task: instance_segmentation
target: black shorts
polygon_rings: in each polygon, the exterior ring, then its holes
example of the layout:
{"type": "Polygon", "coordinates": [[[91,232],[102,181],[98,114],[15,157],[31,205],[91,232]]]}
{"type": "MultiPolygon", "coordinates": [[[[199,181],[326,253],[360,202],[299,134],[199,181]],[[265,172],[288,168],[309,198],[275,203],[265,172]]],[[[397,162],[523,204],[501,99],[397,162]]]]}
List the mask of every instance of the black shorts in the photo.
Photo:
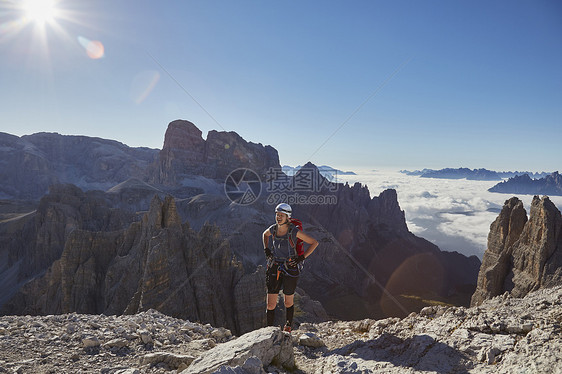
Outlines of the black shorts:
{"type": "Polygon", "coordinates": [[[278,294],[282,288],[284,295],[293,295],[296,289],[300,272],[297,266],[284,268],[283,264],[274,263],[267,267],[266,276],[267,294],[278,294]]]}

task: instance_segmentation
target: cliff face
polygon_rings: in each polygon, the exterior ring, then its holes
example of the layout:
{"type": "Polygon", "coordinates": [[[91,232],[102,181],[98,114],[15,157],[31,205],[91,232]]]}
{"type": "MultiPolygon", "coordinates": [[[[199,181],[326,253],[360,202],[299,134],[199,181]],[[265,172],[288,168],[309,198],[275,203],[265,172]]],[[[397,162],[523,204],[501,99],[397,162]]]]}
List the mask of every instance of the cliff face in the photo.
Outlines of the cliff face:
{"type": "Polygon", "coordinates": [[[513,249],[513,269],[514,275],[512,280],[513,286],[511,294],[516,297],[521,297],[532,291],[545,287],[551,287],[562,283],[562,224],[561,213],[547,197],[540,198],[534,197],[530,211],[530,217],[517,243],[513,249]]]}
{"type": "Polygon", "coordinates": [[[0,256],[2,260],[0,266],[0,306],[12,296],[20,286],[48,269],[55,260],[59,259],[64,249],[65,244],[75,230],[99,231],[118,230],[123,229],[136,219],[135,214],[122,210],[114,208],[107,195],[99,191],[92,191],[84,192],[75,186],[71,185],[52,185],[48,194],[41,199],[35,210],[20,214],[13,218],[0,222],[0,256]]]}
{"type": "Polygon", "coordinates": [[[177,120],[170,123],[166,132],[163,148],[159,155],[158,161],[152,166],[150,179],[153,182],[169,186],[179,185],[187,175],[200,175],[208,178],[224,180],[229,173],[239,168],[248,168],[263,176],[270,167],[280,168],[279,158],[276,150],[270,146],[264,146],[246,141],[234,132],[224,132],[210,131],[207,136],[207,140],[203,140],[201,131],[191,122],[183,120],[177,120]]]}
{"type": "Polygon", "coordinates": [[[478,305],[484,300],[502,294],[507,291],[517,297],[521,297],[532,291],[545,287],[549,287],[562,283],[562,221],[560,212],[552,202],[546,197],[541,198],[534,196],[531,206],[529,220],[521,201],[515,197],[507,200],[499,216],[491,225],[488,240],[488,247],[484,255],[478,278],[477,288],[472,298],[471,305],[478,305]]]}
{"type": "Polygon", "coordinates": [[[45,275],[26,284],[3,309],[4,314],[55,314],[71,312],[117,314],[129,314],[153,308],[172,316],[228,327],[234,331],[248,331],[262,326],[264,312],[265,278],[263,269],[258,269],[256,273],[245,275],[241,264],[234,259],[227,242],[223,240],[217,228],[206,225],[197,233],[181,222],[173,198],[167,197],[163,202],[156,196],[142,220],[121,231],[97,231],[75,230],[67,237],[61,257],[46,271],[45,275]],[[242,291],[247,294],[245,302],[235,300],[235,295],[242,291]]]}

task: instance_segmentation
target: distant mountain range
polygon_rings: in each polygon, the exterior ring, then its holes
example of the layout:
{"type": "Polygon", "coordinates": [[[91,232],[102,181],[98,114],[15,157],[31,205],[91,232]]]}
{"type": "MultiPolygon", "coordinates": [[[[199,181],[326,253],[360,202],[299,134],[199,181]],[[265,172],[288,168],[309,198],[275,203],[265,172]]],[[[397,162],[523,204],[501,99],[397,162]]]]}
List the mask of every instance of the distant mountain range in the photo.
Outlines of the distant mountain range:
{"type": "Polygon", "coordinates": [[[532,179],[529,175],[525,174],[520,176],[516,176],[497,184],[488,190],[489,192],[508,193],[519,194],[542,195],[551,195],[562,196],[562,177],[557,171],[540,179],[532,179]]]}
{"type": "Polygon", "coordinates": [[[417,170],[413,171],[403,170],[399,172],[413,176],[419,176],[425,178],[454,179],[480,180],[487,181],[501,180],[518,176],[527,175],[533,178],[542,178],[552,173],[544,172],[536,173],[525,171],[501,171],[501,172],[489,170],[482,168],[478,169],[460,168],[445,168],[439,170],[429,169],[417,170]]]}
{"type": "MultiPolygon", "coordinates": [[[[356,173],[352,171],[344,171],[334,168],[330,166],[323,165],[317,167],[317,168],[321,175],[328,179],[328,180],[332,181],[337,178],[337,175],[356,175],[356,173]]],[[[287,165],[282,166],[282,171],[289,176],[295,175],[302,167],[301,165],[294,167],[287,165]]]]}

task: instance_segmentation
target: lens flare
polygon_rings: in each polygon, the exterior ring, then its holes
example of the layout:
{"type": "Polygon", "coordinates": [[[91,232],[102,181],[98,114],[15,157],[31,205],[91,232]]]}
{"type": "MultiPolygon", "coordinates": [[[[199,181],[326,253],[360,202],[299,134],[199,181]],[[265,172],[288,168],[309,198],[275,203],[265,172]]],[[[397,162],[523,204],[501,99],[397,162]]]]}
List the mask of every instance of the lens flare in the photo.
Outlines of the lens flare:
{"type": "Polygon", "coordinates": [[[133,99],[136,104],[141,104],[150,94],[157,84],[160,78],[160,73],[157,71],[144,71],[146,72],[139,73],[134,79],[132,83],[131,90],[131,95],[133,99]]]}
{"type": "MultiPolygon", "coordinates": [[[[423,295],[430,297],[429,293],[433,292],[437,294],[443,291],[446,284],[446,275],[442,264],[437,256],[432,253],[423,253],[413,255],[404,260],[394,271],[389,278],[385,287],[389,294],[394,295],[406,302],[411,295],[423,295]]],[[[403,311],[398,310],[394,301],[383,294],[380,301],[380,307],[386,316],[405,316],[403,311]]]]}
{"type": "Polygon", "coordinates": [[[99,59],[103,57],[105,53],[103,44],[99,41],[93,41],[81,36],[78,36],[78,41],[86,51],[87,55],[92,59],[99,59]]]}

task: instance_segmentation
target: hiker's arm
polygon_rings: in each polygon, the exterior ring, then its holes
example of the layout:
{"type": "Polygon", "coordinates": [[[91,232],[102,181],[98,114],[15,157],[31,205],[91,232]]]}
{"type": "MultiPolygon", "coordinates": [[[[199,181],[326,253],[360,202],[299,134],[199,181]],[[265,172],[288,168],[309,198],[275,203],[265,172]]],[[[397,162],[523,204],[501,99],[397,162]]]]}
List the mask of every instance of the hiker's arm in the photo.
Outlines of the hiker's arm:
{"type": "Polygon", "coordinates": [[[263,233],[263,249],[268,248],[269,242],[269,238],[271,235],[271,233],[268,227],[263,233]]]}
{"type": "Polygon", "coordinates": [[[264,253],[267,260],[269,261],[269,259],[273,257],[273,255],[272,251],[269,247],[269,237],[272,235],[268,227],[263,233],[263,241],[264,253]]]}
{"type": "Polygon", "coordinates": [[[309,245],[304,254],[305,259],[306,258],[316,249],[319,244],[317,240],[306,234],[302,231],[298,231],[297,234],[297,238],[301,239],[302,240],[309,245]]]}

